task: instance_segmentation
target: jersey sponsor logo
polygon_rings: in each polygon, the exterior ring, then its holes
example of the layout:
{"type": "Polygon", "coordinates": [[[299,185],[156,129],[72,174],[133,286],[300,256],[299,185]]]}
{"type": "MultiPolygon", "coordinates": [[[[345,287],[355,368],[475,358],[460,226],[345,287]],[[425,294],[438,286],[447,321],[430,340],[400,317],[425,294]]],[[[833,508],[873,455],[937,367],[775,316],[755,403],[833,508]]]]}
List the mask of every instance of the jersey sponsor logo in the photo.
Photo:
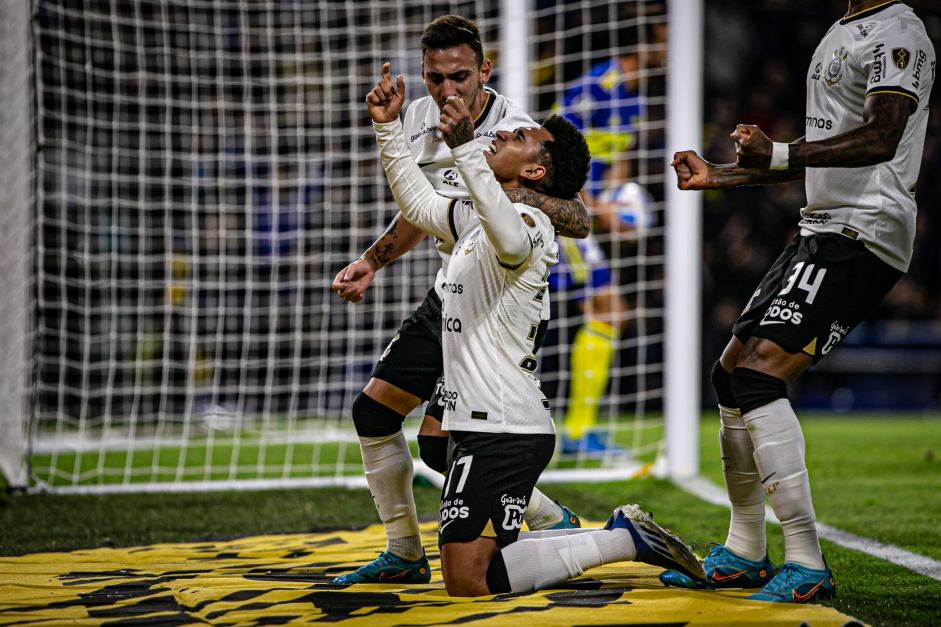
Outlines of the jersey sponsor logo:
{"type": "Polygon", "coordinates": [[[453,318],[446,316],[443,319],[443,327],[447,332],[462,333],[462,324],[460,318],[453,318]]]}
{"type": "Polygon", "coordinates": [[[908,65],[911,58],[911,54],[906,48],[895,48],[891,50],[892,63],[900,70],[904,70],[908,65]]]}
{"type": "Polygon", "coordinates": [[[824,79],[827,85],[831,87],[838,84],[842,77],[843,73],[843,64],[848,57],[848,53],[843,46],[838,50],[834,51],[833,58],[827,68],[824,79]]]}
{"type": "Polygon", "coordinates": [[[505,494],[501,498],[501,502],[504,506],[505,514],[504,520],[501,526],[506,530],[511,531],[515,529],[520,529],[522,525],[527,503],[526,497],[518,498],[509,496],[505,494]]]}
{"type": "Polygon", "coordinates": [[[449,186],[455,187],[459,187],[460,183],[457,181],[458,177],[458,172],[453,169],[449,169],[444,171],[442,183],[449,186]]]}
{"type": "Polygon", "coordinates": [[[820,76],[822,71],[822,63],[818,62],[815,67],[812,75],[810,80],[820,80],[820,76]]]}
{"type": "Polygon", "coordinates": [[[442,288],[445,293],[459,294],[463,294],[463,285],[458,283],[446,282],[442,284],[442,288]]]}
{"type": "Polygon", "coordinates": [[[838,321],[831,324],[830,331],[827,341],[821,350],[821,354],[824,355],[828,354],[849,332],[850,328],[839,325],[838,321]]]}
{"type": "Polygon", "coordinates": [[[825,212],[802,212],[802,221],[808,225],[822,225],[826,224],[833,219],[831,215],[825,212]]]}
{"type": "Polygon", "coordinates": [[[880,42],[873,51],[873,65],[872,74],[869,83],[874,84],[880,83],[886,76],[887,66],[886,55],[884,49],[884,44],[880,42]]]}
{"type": "Polygon", "coordinates": [[[920,88],[921,75],[928,57],[925,52],[919,49],[915,55],[915,62],[912,75],[913,79],[912,85],[916,90],[920,88]]]}
{"type": "Polygon", "coordinates": [[[794,301],[789,301],[786,299],[776,298],[766,312],[759,326],[774,324],[784,324],[789,322],[795,325],[799,325],[802,320],[803,314],[799,312],[800,304],[794,301]]]}
{"type": "Polygon", "coordinates": [[[445,527],[456,520],[469,518],[469,507],[465,505],[462,499],[457,498],[453,500],[442,501],[439,506],[439,532],[444,530],[445,527]]]}
{"type": "Polygon", "coordinates": [[[438,405],[449,411],[456,411],[456,403],[459,398],[458,392],[441,388],[439,400],[438,401],[438,405]]]}
{"type": "Polygon", "coordinates": [[[858,23],[857,28],[862,36],[866,37],[875,25],[875,23],[869,23],[864,25],[858,23]]]}
{"type": "Polygon", "coordinates": [[[410,141],[413,142],[428,133],[433,131],[437,127],[433,126],[426,126],[425,122],[422,121],[419,132],[410,136],[410,141]]]}
{"type": "Polygon", "coordinates": [[[833,125],[831,120],[823,118],[819,118],[812,116],[806,116],[805,121],[805,125],[810,128],[815,128],[822,129],[831,130],[833,125]]]}

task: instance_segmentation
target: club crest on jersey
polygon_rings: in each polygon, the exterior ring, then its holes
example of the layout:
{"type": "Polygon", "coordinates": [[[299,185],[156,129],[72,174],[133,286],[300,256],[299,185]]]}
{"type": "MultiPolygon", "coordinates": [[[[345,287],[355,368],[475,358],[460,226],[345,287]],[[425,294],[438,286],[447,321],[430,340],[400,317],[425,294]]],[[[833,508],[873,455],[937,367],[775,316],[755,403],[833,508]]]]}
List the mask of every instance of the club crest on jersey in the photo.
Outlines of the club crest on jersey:
{"type": "Polygon", "coordinates": [[[843,64],[849,55],[842,46],[838,51],[834,51],[833,58],[828,66],[824,79],[827,85],[831,87],[839,83],[843,74],[843,64]]]}
{"type": "Polygon", "coordinates": [[[521,215],[524,222],[527,226],[531,227],[535,227],[535,223],[533,218],[529,214],[523,213],[521,215]]]}
{"type": "Polygon", "coordinates": [[[477,242],[477,238],[474,236],[473,240],[465,243],[463,249],[464,255],[468,255],[474,252],[477,242]]]}
{"type": "Polygon", "coordinates": [[[911,56],[910,52],[904,48],[894,48],[891,52],[892,62],[899,70],[903,70],[908,66],[911,56]]]}
{"type": "Polygon", "coordinates": [[[391,350],[393,345],[400,337],[399,333],[396,333],[380,357],[378,361],[383,361],[387,357],[391,350]]]}

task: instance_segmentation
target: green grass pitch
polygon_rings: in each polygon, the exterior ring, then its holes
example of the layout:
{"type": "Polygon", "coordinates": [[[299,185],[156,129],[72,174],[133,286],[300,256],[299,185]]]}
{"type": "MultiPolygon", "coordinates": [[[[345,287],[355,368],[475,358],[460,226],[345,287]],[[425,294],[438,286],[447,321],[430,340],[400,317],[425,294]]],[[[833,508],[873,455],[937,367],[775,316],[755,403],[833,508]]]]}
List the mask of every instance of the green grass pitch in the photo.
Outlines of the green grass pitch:
{"type": "MultiPolygon", "coordinates": [[[[211,535],[239,536],[281,532],[302,532],[313,528],[359,525],[378,521],[369,491],[327,488],[286,490],[168,494],[120,494],[101,496],[0,495],[0,554],[13,555],[46,549],[113,544],[124,546],[188,540],[211,535]]],[[[814,415],[801,413],[802,425],[807,441],[807,462],[819,522],[941,561],[941,418],[897,415],[814,415]]],[[[941,619],[941,582],[867,555],[823,541],[822,546],[837,579],[838,598],[825,603],[872,625],[937,625],[941,619]]],[[[544,491],[589,519],[604,520],[615,505],[638,501],[655,513],[656,520],[680,533],[703,556],[708,549],[708,542],[725,540],[729,510],[708,504],[664,481],[648,479],[617,483],[544,486],[544,491]]],[[[721,485],[717,438],[718,416],[705,415],[702,422],[701,450],[703,475],[721,485]]],[[[429,518],[437,512],[438,492],[431,488],[415,488],[419,514],[429,518]]],[[[769,524],[769,552],[776,565],[783,559],[781,529],[769,524]]],[[[191,451],[183,464],[205,465],[205,458],[191,451]]],[[[335,461],[336,456],[320,450],[316,457],[322,462],[335,461]]],[[[254,466],[251,451],[243,451],[249,468],[254,466]]],[[[345,448],[342,454],[355,456],[355,446],[345,448]]]]}

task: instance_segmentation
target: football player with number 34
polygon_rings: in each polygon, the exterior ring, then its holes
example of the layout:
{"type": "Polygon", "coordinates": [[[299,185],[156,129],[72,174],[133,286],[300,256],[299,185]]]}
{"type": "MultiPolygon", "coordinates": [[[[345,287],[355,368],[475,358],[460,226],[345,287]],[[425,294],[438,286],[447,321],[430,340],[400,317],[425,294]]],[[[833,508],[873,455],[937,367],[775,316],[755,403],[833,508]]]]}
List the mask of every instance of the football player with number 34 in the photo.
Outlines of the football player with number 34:
{"type": "Polygon", "coordinates": [[[661,574],[664,584],[695,588],[763,588],[748,599],[798,603],[835,596],[835,582],[819,548],[801,428],[787,397],[787,385],[825,356],[877,305],[907,270],[912,257],[916,212],[915,194],[928,120],[928,102],[935,74],[935,52],[920,19],[901,1],[849,0],[847,14],[831,27],[814,53],[807,76],[806,137],[789,144],[773,142],[756,126],[739,125],[732,134],[737,154],[736,164],[712,165],[691,150],[675,154],[673,162],[680,190],[700,190],[804,180],[808,204],[801,211],[800,231],[765,276],[732,329],[732,339],[711,372],[721,416],[720,449],[732,516],[726,544],[714,546],[704,563],[707,580],[699,583],[676,571],[661,574]],[[764,508],[765,495],[783,526],[786,564],[775,574],[766,550],[764,508]]]}

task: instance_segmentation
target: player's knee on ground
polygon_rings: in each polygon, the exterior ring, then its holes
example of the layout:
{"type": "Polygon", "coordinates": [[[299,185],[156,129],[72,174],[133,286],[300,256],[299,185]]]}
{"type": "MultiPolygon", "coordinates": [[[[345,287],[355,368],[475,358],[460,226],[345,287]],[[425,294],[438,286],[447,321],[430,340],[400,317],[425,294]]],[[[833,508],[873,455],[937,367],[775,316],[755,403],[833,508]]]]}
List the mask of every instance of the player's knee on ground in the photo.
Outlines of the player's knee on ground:
{"type": "Polygon", "coordinates": [[[397,433],[402,427],[405,417],[392,409],[362,393],[352,403],[352,417],[357,434],[361,437],[385,437],[397,433]]]}
{"type": "Polygon", "coordinates": [[[711,380],[718,400],[718,404],[729,409],[735,409],[739,407],[738,402],[732,388],[731,378],[731,374],[724,369],[719,360],[717,360],[714,365],[711,372],[711,380]]]}
{"type": "Polygon", "coordinates": [[[441,570],[446,589],[450,596],[461,597],[472,597],[492,594],[487,583],[487,574],[490,564],[499,552],[496,543],[484,538],[479,538],[473,542],[467,543],[456,542],[444,544],[441,548],[441,570]]]}
{"type": "Polygon", "coordinates": [[[447,453],[448,437],[423,435],[419,434],[417,437],[419,448],[420,457],[428,467],[442,474],[446,473],[448,469],[447,464],[447,453]]]}
{"type": "Polygon", "coordinates": [[[732,372],[730,378],[731,387],[741,413],[743,416],[752,411],[781,399],[787,399],[787,384],[783,380],[752,369],[737,367],[732,372]]]}

